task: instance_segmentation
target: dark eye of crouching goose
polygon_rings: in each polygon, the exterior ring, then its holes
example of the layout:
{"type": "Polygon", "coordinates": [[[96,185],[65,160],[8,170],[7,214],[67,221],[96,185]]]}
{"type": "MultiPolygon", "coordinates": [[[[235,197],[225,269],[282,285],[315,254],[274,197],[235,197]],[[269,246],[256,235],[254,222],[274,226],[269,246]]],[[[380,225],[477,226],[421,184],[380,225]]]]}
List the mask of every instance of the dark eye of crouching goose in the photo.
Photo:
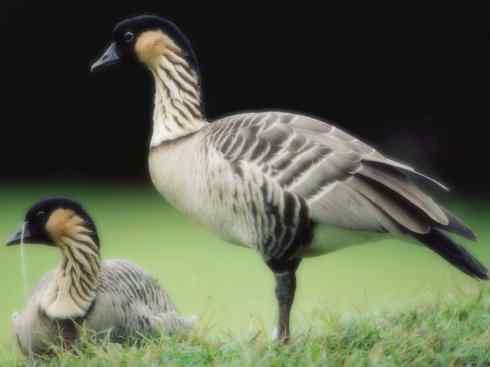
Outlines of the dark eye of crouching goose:
{"type": "MultiPolygon", "coordinates": [[[[100,244],[95,225],[92,219],[82,206],[76,202],[66,198],[47,198],[32,206],[25,216],[24,233],[27,243],[35,244],[39,243],[57,247],[61,253],[61,260],[56,269],[45,275],[34,289],[24,310],[13,317],[13,326],[20,349],[26,354],[49,352],[52,345],[62,341],[65,345],[76,340],[79,330],[75,324],[83,324],[92,332],[109,334],[110,340],[118,342],[125,342],[145,336],[158,334],[162,332],[171,333],[178,330],[186,330],[192,326],[193,321],[180,316],[168,295],[155,279],[138,266],[126,260],[100,261],[100,244]]],[[[20,234],[16,233],[8,243],[11,245],[20,243],[20,234]]]]}
{"type": "MultiPolygon", "coordinates": [[[[114,39],[119,59],[134,58],[148,69],[153,77],[155,88],[152,136],[150,144],[149,163],[150,176],[157,190],[176,208],[209,227],[221,237],[233,243],[257,249],[276,277],[276,296],[279,307],[278,338],[285,341],[289,338],[289,318],[296,287],[295,273],[303,257],[326,254],[340,248],[382,238],[389,235],[419,241],[463,272],[475,278],[488,279],[487,268],[447,235],[450,231],[470,239],[476,239],[471,229],[444,207],[436,202],[412,181],[413,176],[445,190],[444,185],[409,166],[387,157],[372,147],[328,122],[298,114],[282,112],[268,112],[235,114],[209,123],[205,115],[201,95],[199,69],[189,41],[175,25],[167,20],[152,16],[128,18],[115,26],[114,39]],[[129,48],[119,44],[119,34],[128,29],[135,31],[135,39],[129,48]]],[[[105,63],[97,61],[92,68],[97,69],[105,63]]]]}

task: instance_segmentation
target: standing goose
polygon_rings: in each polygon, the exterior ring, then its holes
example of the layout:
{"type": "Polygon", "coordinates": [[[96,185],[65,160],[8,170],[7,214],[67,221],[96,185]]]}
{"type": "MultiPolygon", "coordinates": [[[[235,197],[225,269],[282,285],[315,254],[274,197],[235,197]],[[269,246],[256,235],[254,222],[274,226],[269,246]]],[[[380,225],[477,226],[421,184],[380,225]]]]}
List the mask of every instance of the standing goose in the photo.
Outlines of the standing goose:
{"type": "Polygon", "coordinates": [[[101,57],[91,67],[92,71],[120,62],[140,62],[151,72],[155,85],[153,127],[149,157],[149,169],[155,188],[177,209],[209,227],[225,240],[257,250],[275,276],[278,313],[277,338],[288,341],[290,312],[296,288],[295,273],[303,257],[327,253],[343,246],[367,241],[375,235],[388,234],[418,241],[434,251],[463,272],[475,278],[488,279],[487,268],[447,235],[450,231],[473,240],[475,236],[471,230],[451,213],[418,188],[409,178],[414,176],[443,188],[442,184],[416,171],[411,167],[386,157],[371,147],[331,124],[302,115],[280,112],[247,113],[229,116],[209,124],[203,111],[198,64],[189,41],[174,24],[163,18],[147,15],[130,18],[117,24],[113,32],[113,41],[101,57]]]}
{"type": "Polygon", "coordinates": [[[175,306],[168,295],[152,277],[141,268],[125,260],[111,260],[100,262],[100,243],[94,222],[83,208],[76,202],[62,198],[51,198],[40,201],[30,208],[26,215],[23,228],[12,236],[6,245],[16,245],[21,243],[40,244],[57,247],[62,252],[62,259],[56,270],[46,274],[33,290],[24,310],[13,315],[13,328],[21,351],[26,355],[48,353],[51,346],[62,340],[67,346],[78,338],[78,325],[84,323],[88,330],[105,335],[107,331],[112,341],[121,342],[144,335],[152,335],[162,331],[172,332],[180,328],[186,329],[191,325],[191,321],[178,316],[175,306]]]}

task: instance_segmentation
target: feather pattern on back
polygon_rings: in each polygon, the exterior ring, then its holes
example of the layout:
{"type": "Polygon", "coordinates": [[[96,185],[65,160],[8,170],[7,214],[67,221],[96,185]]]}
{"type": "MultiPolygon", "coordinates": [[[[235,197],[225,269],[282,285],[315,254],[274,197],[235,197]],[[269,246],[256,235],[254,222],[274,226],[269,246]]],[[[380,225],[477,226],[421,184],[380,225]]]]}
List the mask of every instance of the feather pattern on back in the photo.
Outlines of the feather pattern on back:
{"type": "Polygon", "coordinates": [[[213,123],[209,133],[210,141],[230,162],[246,161],[258,166],[267,178],[275,181],[281,189],[296,194],[308,203],[313,220],[319,223],[332,224],[359,230],[394,231],[393,222],[410,231],[417,233],[426,233],[433,222],[445,227],[449,223],[445,212],[429,197],[420,190],[400,171],[399,167],[390,165],[391,160],[386,159],[371,147],[329,124],[304,116],[282,113],[251,114],[235,115],[213,123]],[[414,211],[406,208],[409,203],[421,211],[414,216],[414,211]],[[387,190],[392,191],[397,198],[384,194],[387,190]],[[338,197],[342,197],[342,205],[335,205],[338,197]],[[371,163],[371,158],[387,167],[371,163]],[[380,185],[372,185],[373,180],[380,185]],[[366,200],[372,204],[367,206],[366,200]]]}
{"type": "MultiPolygon", "coordinates": [[[[404,164],[386,158],[373,148],[332,125],[309,117],[289,113],[269,112],[233,115],[214,122],[205,131],[205,143],[208,149],[216,149],[235,171],[240,172],[237,168],[245,164],[260,172],[262,187],[268,188],[263,194],[262,200],[279,195],[291,195],[305,206],[304,211],[309,213],[312,225],[304,221],[303,227],[295,230],[310,232],[313,225],[331,225],[347,229],[403,235],[420,236],[429,234],[434,228],[457,233],[471,239],[475,236],[470,229],[416,186],[409,176],[417,176],[444,189],[444,185],[404,164]]],[[[289,217],[279,205],[278,223],[289,217]]],[[[247,181],[243,174],[238,173],[239,180],[247,181]]]]}

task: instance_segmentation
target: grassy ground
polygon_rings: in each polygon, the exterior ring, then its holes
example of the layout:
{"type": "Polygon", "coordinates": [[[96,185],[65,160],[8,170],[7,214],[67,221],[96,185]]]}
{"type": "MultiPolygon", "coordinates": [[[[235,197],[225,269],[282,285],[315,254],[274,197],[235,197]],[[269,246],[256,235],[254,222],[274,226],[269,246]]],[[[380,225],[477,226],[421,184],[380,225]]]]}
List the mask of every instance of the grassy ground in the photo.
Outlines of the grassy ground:
{"type": "MultiPolygon", "coordinates": [[[[83,357],[64,355],[52,365],[85,366],[125,365],[130,366],[166,364],[185,365],[294,365],[302,364],[391,365],[490,365],[490,351],[488,292],[478,301],[474,301],[482,288],[477,283],[461,274],[423,248],[394,241],[386,241],[343,250],[326,256],[305,260],[299,271],[299,289],[293,315],[294,342],[286,349],[270,344],[270,335],[274,322],[273,279],[257,255],[249,250],[227,245],[167,207],[158,195],[149,187],[87,184],[71,185],[3,186],[0,192],[0,238],[4,238],[20,224],[24,210],[35,200],[46,195],[66,195],[81,201],[95,218],[103,243],[103,254],[105,258],[123,257],[138,263],[159,278],[184,314],[198,314],[203,321],[197,334],[185,340],[163,339],[138,349],[109,345],[104,348],[85,347],[83,357]]],[[[23,294],[20,267],[20,252],[18,248],[3,248],[0,260],[1,297],[0,320],[0,366],[15,365],[17,357],[10,333],[10,314],[23,306],[23,294]]],[[[447,204],[470,224],[480,236],[479,244],[465,244],[486,263],[490,265],[490,231],[487,227],[490,207],[486,202],[460,202],[447,204]]],[[[58,255],[52,248],[31,247],[26,250],[30,285],[57,263],[58,255]]]]}
{"type": "Polygon", "coordinates": [[[6,367],[19,365],[82,367],[94,366],[103,367],[108,366],[289,366],[454,366],[490,366],[490,293],[485,289],[480,294],[465,301],[451,302],[394,313],[346,320],[332,313],[317,314],[325,332],[319,333],[310,332],[295,336],[289,345],[284,346],[273,343],[259,333],[247,338],[209,337],[208,330],[202,329],[187,337],[164,337],[154,340],[149,340],[142,346],[137,347],[105,343],[94,345],[88,337],[75,350],[58,352],[56,356],[31,362],[18,361],[10,354],[0,358],[0,365],[6,367]]]}

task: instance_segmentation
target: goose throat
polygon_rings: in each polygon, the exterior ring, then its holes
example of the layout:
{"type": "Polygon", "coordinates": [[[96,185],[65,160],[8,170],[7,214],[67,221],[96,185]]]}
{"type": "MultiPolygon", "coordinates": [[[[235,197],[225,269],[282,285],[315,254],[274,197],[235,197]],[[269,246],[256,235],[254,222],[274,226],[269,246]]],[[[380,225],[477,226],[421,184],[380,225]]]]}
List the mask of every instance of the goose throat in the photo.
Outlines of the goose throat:
{"type": "Polygon", "coordinates": [[[100,263],[99,247],[95,240],[87,233],[78,233],[74,238],[66,236],[58,240],[58,245],[62,253],[62,260],[58,267],[45,295],[42,301],[42,306],[47,315],[52,318],[59,319],[73,319],[85,316],[91,307],[96,297],[96,293],[99,281],[100,263]]]}
{"type": "Polygon", "coordinates": [[[150,146],[155,147],[164,142],[174,140],[193,133],[199,130],[206,125],[202,107],[201,93],[199,77],[196,71],[190,67],[186,60],[175,53],[167,50],[166,54],[159,57],[157,62],[150,66],[150,70],[153,76],[155,84],[154,109],[153,116],[153,131],[150,146]]]}

